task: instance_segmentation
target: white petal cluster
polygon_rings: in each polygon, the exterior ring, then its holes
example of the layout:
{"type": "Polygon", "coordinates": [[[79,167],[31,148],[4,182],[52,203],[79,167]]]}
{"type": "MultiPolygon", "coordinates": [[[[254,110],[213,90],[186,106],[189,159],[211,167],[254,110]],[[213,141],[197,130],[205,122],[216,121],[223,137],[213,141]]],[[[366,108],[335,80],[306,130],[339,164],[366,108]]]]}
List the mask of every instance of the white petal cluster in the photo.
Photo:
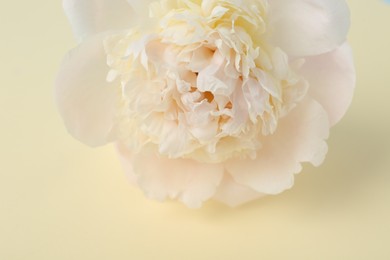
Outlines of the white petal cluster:
{"type": "Polygon", "coordinates": [[[300,172],[305,161],[317,166],[322,163],[327,152],[329,129],[343,117],[352,100],[355,84],[355,72],[351,49],[346,41],[349,24],[349,10],[345,0],[62,0],[73,30],[80,44],[66,55],[56,81],[56,99],[60,113],[68,130],[74,137],[91,146],[99,146],[112,142],[116,144],[125,169],[130,178],[150,198],[159,200],[176,199],[193,208],[200,207],[204,201],[215,199],[233,207],[268,194],[277,194],[293,186],[295,174],[300,172]]]}
{"type": "Polygon", "coordinates": [[[160,154],[173,158],[189,158],[204,162],[220,162],[233,157],[245,157],[256,158],[256,153],[261,147],[261,136],[275,133],[278,124],[278,120],[289,112],[306,94],[307,86],[306,82],[292,70],[287,56],[280,48],[272,46],[260,36],[266,32],[267,6],[265,1],[253,1],[244,5],[242,1],[221,0],[217,1],[166,1],[156,2],[151,5],[152,16],[158,21],[155,26],[146,32],[137,29],[110,37],[106,41],[105,47],[108,57],[108,64],[111,68],[107,79],[112,81],[120,77],[122,88],[122,96],[125,101],[122,130],[123,137],[132,150],[139,151],[146,145],[155,145],[160,154]]]}

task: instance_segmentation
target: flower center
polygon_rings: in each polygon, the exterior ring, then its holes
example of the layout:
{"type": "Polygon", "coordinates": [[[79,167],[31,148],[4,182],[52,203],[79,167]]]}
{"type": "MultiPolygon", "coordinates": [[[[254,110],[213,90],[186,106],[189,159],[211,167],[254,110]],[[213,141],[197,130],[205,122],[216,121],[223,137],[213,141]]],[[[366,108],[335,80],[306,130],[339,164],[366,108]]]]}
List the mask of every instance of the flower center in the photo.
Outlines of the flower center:
{"type": "Polygon", "coordinates": [[[267,42],[262,41],[261,32],[264,28],[265,10],[260,1],[250,6],[236,6],[229,1],[221,1],[219,5],[209,6],[193,3],[187,7],[185,3],[179,3],[176,9],[171,6],[164,9],[164,1],[154,3],[153,11],[160,5],[161,18],[154,31],[143,33],[133,30],[124,35],[109,38],[106,42],[108,63],[112,70],[110,74],[120,76],[122,81],[123,111],[123,139],[133,149],[140,149],[148,144],[154,146],[159,153],[174,158],[190,158],[205,162],[219,162],[235,156],[256,156],[256,151],[261,148],[261,138],[276,131],[278,119],[288,113],[305,93],[306,85],[290,68],[286,55],[280,49],[270,46],[267,42]]]}
{"type": "Polygon", "coordinates": [[[207,100],[208,103],[211,103],[214,99],[214,95],[209,91],[205,91],[207,92],[202,93],[202,98],[207,100]]]}

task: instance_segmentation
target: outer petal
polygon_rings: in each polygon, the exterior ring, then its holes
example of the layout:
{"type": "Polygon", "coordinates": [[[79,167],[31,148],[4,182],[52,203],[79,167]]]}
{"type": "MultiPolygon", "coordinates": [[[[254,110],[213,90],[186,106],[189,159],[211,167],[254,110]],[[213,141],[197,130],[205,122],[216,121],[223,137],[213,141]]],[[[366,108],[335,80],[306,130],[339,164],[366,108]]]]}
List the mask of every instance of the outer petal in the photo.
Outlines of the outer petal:
{"type": "Polygon", "coordinates": [[[191,208],[197,208],[201,206],[203,201],[205,201],[212,197],[223,176],[223,166],[219,164],[205,164],[197,162],[193,160],[181,159],[170,159],[158,156],[154,152],[143,150],[140,154],[136,154],[131,158],[135,175],[136,174],[138,184],[144,191],[148,197],[159,200],[163,200],[167,198],[177,198],[191,208]]]}
{"type": "Polygon", "coordinates": [[[58,108],[69,131],[74,137],[87,144],[93,146],[103,145],[114,140],[113,132],[117,110],[120,87],[120,83],[116,82],[108,83],[106,80],[107,73],[109,68],[106,64],[106,56],[103,47],[103,35],[99,35],[95,37],[87,39],[83,44],[69,52],[64,59],[57,77],[55,93],[58,108]]]}
{"type": "Polygon", "coordinates": [[[143,1],[137,0],[127,0],[127,1],[131,7],[135,10],[136,10],[136,13],[140,13],[140,12],[145,15],[148,16],[149,12],[149,7],[150,3],[157,1],[155,0],[141,0],[143,1]]]}
{"type": "Polygon", "coordinates": [[[132,157],[133,159],[133,153],[129,150],[122,144],[121,143],[117,143],[116,146],[116,150],[118,154],[121,164],[125,172],[127,177],[131,184],[136,185],[137,185],[137,177],[134,172],[133,170],[133,166],[131,160],[132,157]]]}
{"type": "Polygon", "coordinates": [[[213,198],[218,201],[225,203],[231,207],[235,207],[245,203],[259,198],[265,196],[265,194],[256,191],[252,189],[247,186],[244,186],[239,184],[233,180],[229,173],[225,173],[222,181],[219,186],[217,191],[213,198]]]}
{"type": "Polygon", "coordinates": [[[73,31],[77,39],[81,40],[86,37],[93,34],[109,30],[116,30],[129,28],[135,24],[136,20],[135,13],[132,7],[128,4],[126,0],[63,0],[63,6],[66,14],[72,26],[73,31]]]}
{"type": "Polygon", "coordinates": [[[351,49],[347,43],[346,43],[332,52],[317,56],[307,58],[305,63],[300,73],[308,80],[310,86],[309,90],[309,94],[321,104],[328,113],[331,126],[332,125],[336,124],[344,115],[352,100],[353,95],[356,82],[356,76],[351,49]]]}
{"type": "Polygon", "coordinates": [[[350,19],[349,10],[345,0],[273,0],[269,2],[270,6],[269,23],[269,36],[272,43],[281,48],[290,55],[295,56],[308,56],[321,54],[332,50],[344,42],[350,25],[350,19]]]}
{"type": "Polygon", "coordinates": [[[294,174],[301,171],[301,162],[310,162],[316,166],[322,163],[327,151],[327,146],[324,140],[328,137],[329,125],[327,115],[321,106],[315,101],[310,99],[306,99],[299,104],[289,115],[280,121],[277,131],[272,135],[265,138],[263,145],[255,160],[248,159],[244,160],[234,160],[227,162],[225,166],[228,172],[230,172],[236,182],[248,186],[257,191],[268,194],[276,194],[293,186],[294,174]]]}

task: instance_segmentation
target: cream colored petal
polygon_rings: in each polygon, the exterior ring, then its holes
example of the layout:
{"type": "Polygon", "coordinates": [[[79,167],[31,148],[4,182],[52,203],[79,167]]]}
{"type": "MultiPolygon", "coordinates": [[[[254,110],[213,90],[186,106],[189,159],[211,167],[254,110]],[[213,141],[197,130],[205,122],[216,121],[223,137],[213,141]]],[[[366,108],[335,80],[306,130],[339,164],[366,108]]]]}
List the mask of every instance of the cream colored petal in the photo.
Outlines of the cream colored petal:
{"type": "Polygon", "coordinates": [[[155,0],[127,0],[128,4],[134,9],[132,10],[136,10],[136,13],[141,13],[147,16],[149,15],[149,7],[151,3],[157,1],[155,0]]]}
{"type": "Polygon", "coordinates": [[[270,0],[269,27],[268,36],[273,44],[279,47],[290,55],[295,56],[306,56],[317,55],[331,51],[340,45],[346,40],[346,36],[350,25],[350,16],[348,7],[345,0],[270,0]]]}
{"type": "Polygon", "coordinates": [[[225,173],[222,181],[218,188],[216,193],[213,198],[213,199],[221,202],[231,207],[235,207],[254,200],[265,196],[265,194],[256,191],[252,189],[247,186],[241,185],[236,182],[232,178],[229,173],[225,173]]]}
{"type": "Polygon", "coordinates": [[[70,51],[64,58],[55,83],[55,95],[58,108],[68,130],[72,135],[81,141],[91,146],[96,146],[103,145],[115,139],[114,130],[119,95],[120,83],[116,81],[109,83],[105,80],[109,69],[106,63],[106,56],[103,47],[103,41],[104,35],[100,35],[88,39],[78,47],[70,51]]]}
{"type": "Polygon", "coordinates": [[[136,24],[136,17],[134,9],[128,4],[126,0],[63,0],[63,6],[66,14],[71,24],[74,33],[77,39],[81,41],[83,39],[93,34],[110,30],[128,29],[136,24]]]}
{"type": "Polygon", "coordinates": [[[155,3],[159,2],[155,0],[127,0],[128,3],[134,11],[134,20],[137,26],[139,26],[143,28],[148,28],[152,25],[154,25],[159,22],[158,21],[157,19],[151,18],[151,3],[157,4],[155,3]]]}
{"type": "Polygon", "coordinates": [[[232,94],[234,90],[235,83],[237,82],[237,79],[231,78],[227,75],[224,72],[225,59],[219,52],[215,52],[213,57],[209,65],[200,71],[197,80],[197,87],[200,91],[204,92],[209,91],[215,95],[221,95],[228,96],[232,94]]]}
{"type": "Polygon", "coordinates": [[[168,198],[177,199],[181,201],[191,208],[197,208],[201,206],[203,202],[211,198],[214,194],[222,178],[224,170],[222,164],[211,164],[199,163],[193,160],[183,159],[169,159],[165,157],[159,156],[152,150],[148,151],[145,148],[140,154],[136,154],[131,158],[135,175],[136,174],[138,184],[148,197],[162,201],[168,198]]]}
{"type": "Polygon", "coordinates": [[[310,162],[316,166],[322,163],[327,151],[327,146],[324,140],[328,137],[329,125],[327,115],[323,108],[315,101],[310,99],[306,99],[299,104],[288,116],[280,120],[277,130],[274,134],[266,137],[263,141],[263,146],[259,151],[255,160],[248,159],[244,160],[234,160],[228,161],[225,165],[226,170],[232,175],[234,180],[238,183],[249,187],[256,191],[267,194],[277,194],[291,187],[294,181],[294,174],[301,171],[301,162],[310,162]]]}
{"type": "Polygon", "coordinates": [[[302,68],[300,73],[308,80],[310,86],[309,90],[309,94],[321,104],[328,113],[331,126],[335,124],[343,117],[351,103],[356,83],[356,76],[351,49],[347,43],[346,43],[332,52],[321,55],[308,58],[302,68]]]}

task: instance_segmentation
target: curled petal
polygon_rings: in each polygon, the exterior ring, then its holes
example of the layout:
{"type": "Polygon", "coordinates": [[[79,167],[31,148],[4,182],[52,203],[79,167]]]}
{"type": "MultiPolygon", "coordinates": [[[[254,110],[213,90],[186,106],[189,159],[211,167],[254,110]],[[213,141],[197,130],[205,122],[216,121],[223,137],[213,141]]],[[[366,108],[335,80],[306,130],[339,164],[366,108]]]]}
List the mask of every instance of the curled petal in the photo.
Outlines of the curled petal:
{"type": "Polygon", "coordinates": [[[126,29],[134,26],[136,22],[134,9],[128,4],[126,0],[63,0],[63,6],[66,14],[71,24],[74,33],[77,39],[81,41],[84,38],[96,33],[112,30],[126,29]]]}
{"type": "Polygon", "coordinates": [[[356,82],[355,70],[353,62],[352,52],[350,46],[346,43],[340,47],[333,51],[322,55],[307,58],[306,61],[301,70],[301,74],[308,80],[310,86],[309,90],[309,94],[321,104],[328,113],[331,126],[337,123],[344,115],[352,100],[356,82]]]}
{"type": "Polygon", "coordinates": [[[306,56],[317,55],[328,52],[332,50],[344,42],[350,25],[350,16],[348,7],[345,0],[273,0],[269,2],[270,6],[269,23],[270,28],[269,35],[271,42],[292,56],[306,56]]]}
{"type": "Polygon", "coordinates": [[[168,198],[172,199],[176,198],[191,208],[197,208],[201,206],[203,202],[213,197],[214,193],[222,178],[224,170],[222,164],[212,164],[200,163],[193,160],[185,159],[169,159],[165,157],[156,155],[154,151],[145,149],[140,153],[135,155],[131,158],[134,172],[137,178],[137,183],[144,191],[148,197],[162,201],[168,198]]]}
{"type": "Polygon", "coordinates": [[[256,159],[232,160],[225,164],[226,169],[237,183],[250,187],[256,191],[267,194],[276,194],[291,187],[294,181],[294,174],[301,170],[301,162],[311,162],[315,167],[323,162],[327,150],[327,146],[324,140],[328,137],[328,133],[329,125],[327,115],[323,108],[315,100],[306,99],[300,104],[286,117],[280,120],[280,125],[275,133],[265,138],[263,142],[263,146],[259,151],[256,159]]]}
{"type": "Polygon", "coordinates": [[[116,81],[109,83],[105,80],[109,68],[106,64],[106,58],[103,46],[103,35],[99,35],[85,41],[78,47],[70,51],[65,57],[62,64],[56,79],[55,95],[58,108],[68,130],[74,137],[91,146],[96,146],[103,145],[115,139],[114,129],[119,101],[118,91],[120,84],[116,81]]]}

